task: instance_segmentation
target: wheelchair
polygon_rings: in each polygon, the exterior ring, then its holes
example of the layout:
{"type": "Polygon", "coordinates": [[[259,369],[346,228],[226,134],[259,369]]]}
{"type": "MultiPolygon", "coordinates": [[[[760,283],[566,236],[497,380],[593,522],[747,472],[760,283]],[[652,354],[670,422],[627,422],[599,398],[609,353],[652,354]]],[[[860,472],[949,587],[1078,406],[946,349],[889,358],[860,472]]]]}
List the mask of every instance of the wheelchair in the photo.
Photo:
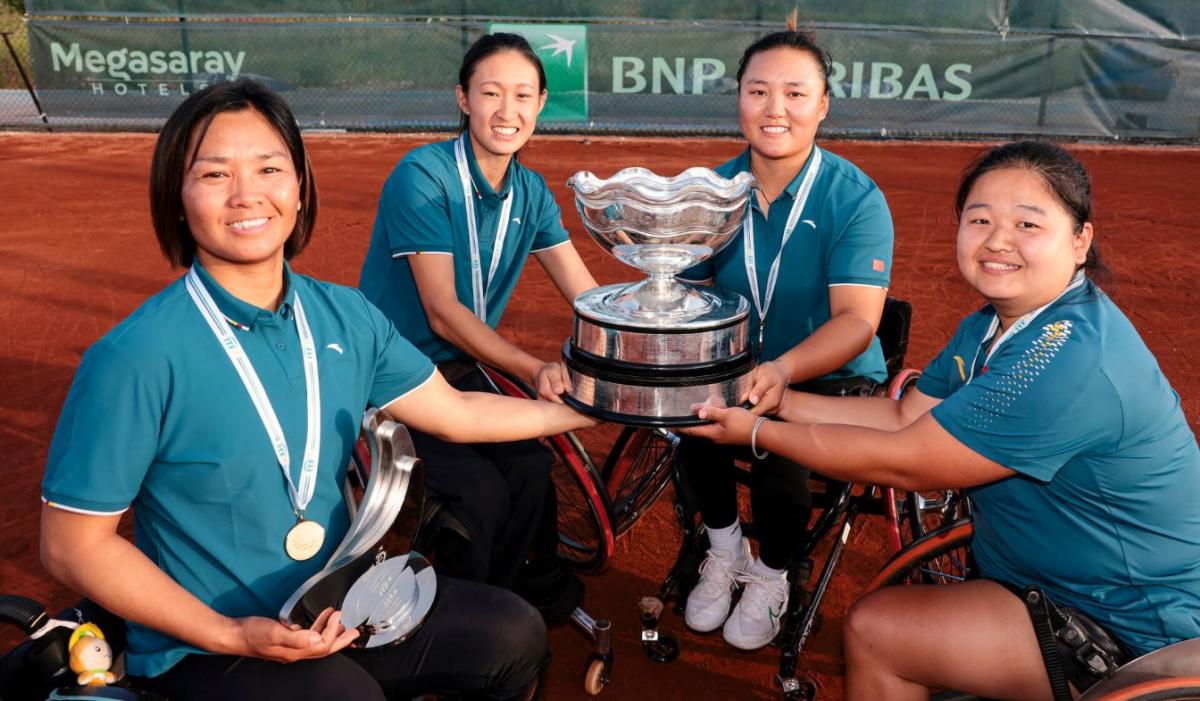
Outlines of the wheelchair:
{"type": "MultiPolygon", "coordinates": [[[[1134,659],[1119,667],[1108,677],[1097,683],[1079,697],[1079,701],[1167,701],[1200,700],[1200,638],[1176,643],[1134,659]]],[[[927,533],[895,554],[883,567],[867,588],[866,594],[886,586],[901,586],[911,584],[955,584],[978,576],[969,548],[974,535],[974,524],[969,515],[927,533]]],[[[984,701],[977,697],[946,690],[932,697],[937,701],[984,701]]]]}
{"type": "MultiPolygon", "coordinates": [[[[557,506],[557,555],[571,568],[584,575],[601,574],[607,567],[618,538],[628,532],[666,487],[671,477],[678,437],[663,429],[607,426],[589,430],[588,439],[610,447],[599,469],[579,435],[569,432],[541,439],[553,457],[551,475],[557,506]]],[[[566,618],[593,644],[583,672],[584,688],[589,695],[599,694],[610,680],[613,658],[610,620],[594,617],[579,605],[566,618]]],[[[424,553],[437,531],[447,528],[466,540],[471,536],[446,505],[428,494],[414,548],[424,553]]],[[[495,368],[480,364],[479,368],[498,394],[521,398],[536,398],[536,392],[526,383],[495,368]]],[[[370,472],[370,460],[365,441],[360,439],[353,452],[348,470],[348,494],[361,493],[370,472]]]]}
{"type": "MultiPolygon", "coordinates": [[[[895,552],[967,509],[961,495],[951,490],[909,493],[891,488],[834,481],[814,474],[811,479],[813,507],[816,520],[787,570],[789,596],[779,636],[771,643],[782,651],[775,681],[785,701],[815,698],[816,682],[797,673],[798,660],[819,622],[820,607],[858,517],[865,515],[884,517],[889,545],[895,552]],[[833,532],[837,533],[811,592],[806,588],[813,572],[813,553],[833,532]]],[[[672,610],[682,617],[688,594],[699,580],[698,569],[709,546],[686,478],[679,466],[672,474],[676,496],[675,512],[684,538],[675,561],[654,596],[642,598],[643,645],[650,659],[666,661],[660,642],[666,637],[658,631],[659,617],[669,601],[674,603],[672,610]]],[[[888,379],[876,393],[897,400],[918,380],[920,372],[904,368],[913,308],[908,302],[889,297],[886,301],[877,332],[888,368],[888,379]]],[[[747,537],[754,538],[753,524],[743,522],[742,531],[747,537]]],[[[738,483],[748,484],[748,471],[739,470],[738,483]]]]}

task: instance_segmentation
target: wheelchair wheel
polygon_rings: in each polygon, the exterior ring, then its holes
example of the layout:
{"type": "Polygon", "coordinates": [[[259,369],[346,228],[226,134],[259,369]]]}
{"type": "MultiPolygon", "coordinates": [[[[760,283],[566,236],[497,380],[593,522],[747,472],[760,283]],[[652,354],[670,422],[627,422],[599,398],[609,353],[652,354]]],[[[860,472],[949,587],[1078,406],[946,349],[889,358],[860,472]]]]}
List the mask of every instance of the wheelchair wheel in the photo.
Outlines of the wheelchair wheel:
{"type": "MultiPolygon", "coordinates": [[[[550,472],[557,496],[558,518],[559,555],[573,567],[585,573],[597,573],[605,568],[613,550],[615,536],[613,528],[612,508],[599,473],[579,439],[571,432],[544,438],[543,443],[550,449],[555,459],[550,472]]],[[[514,397],[531,398],[535,396],[534,390],[525,383],[491,367],[480,366],[499,393],[514,397]]]]}
{"type": "Polygon", "coordinates": [[[1099,696],[1085,696],[1091,701],[1193,701],[1200,700],[1200,677],[1154,679],[1145,681],[1099,696]]]}
{"type": "Polygon", "coordinates": [[[546,438],[545,442],[555,456],[551,474],[557,496],[559,555],[576,569],[589,574],[598,573],[605,568],[613,550],[615,536],[612,524],[611,509],[607,496],[601,487],[602,483],[600,476],[578,438],[570,432],[546,438]]]}
{"type": "Polygon", "coordinates": [[[1080,697],[1079,701],[1160,701],[1190,699],[1200,699],[1200,637],[1179,642],[1156,650],[1131,661],[1116,670],[1114,674],[1091,687],[1080,697]]]}
{"type": "Polygon", "coordinates": [[[970,519],[963,519],[932,531],[918,539],[893,556],[883,567],[867,588],[868,592],[887,586],[902,584],[952,584],[976,577],[977,573],[970,552],[970,543],[974,534],[974,525],[970,519]]]}
{"type": "Polygon", "coordinates": [[[612,504],[616,535],[620,536],[628,531],[657,498],[670,479],[679,440],[676,435],[663,429],[624,427],[617,439],[603,469],[603,480],[612,504]]]}

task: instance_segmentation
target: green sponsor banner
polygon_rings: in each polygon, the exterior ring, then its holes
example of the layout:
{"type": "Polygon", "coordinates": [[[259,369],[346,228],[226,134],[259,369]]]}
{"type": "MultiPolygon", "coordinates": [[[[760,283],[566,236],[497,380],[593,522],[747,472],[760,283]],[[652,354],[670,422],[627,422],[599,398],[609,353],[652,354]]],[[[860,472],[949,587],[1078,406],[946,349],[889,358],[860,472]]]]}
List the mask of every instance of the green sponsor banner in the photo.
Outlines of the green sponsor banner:
{"type": "Polygon", "coordinates": [[[390,0],[144,0],[24,0],[30,16],[272,17],[293,15],[343,18],[458,17],[552,20],[614,19],[705,21],[752,23],[766,29],[782,29],[786,17],[795,9],[802,25],[824,24],[908,28],[949,28],[1006,34],[1012,32],[1060,32],[1172,38],[1195,37],[1200,31],[1200,3],[1193,0],[900,0],[712,0],[526,0],[411,0],[401,3],[390,0]]]}
{"type": "Polygon", "coordinates": [[[24,0],[30,15],[80,15],[95,16],[118,15],[175,17],[184,16],[261,16],[302,15],[332,17],[464,17],[545,20],[576,20],[624,18],[640,20],[666,20],[758,23],[770,29],[782,29],[788,16],[796,8],[801,24],[834,23],[850,25],[929,26],[994,30],[1001,26],[1007,0],[842,0],[649,0],[421,0],[286,0],[60,0],[24,0]]]}
{"type": "Polygon", "coordinates": [[[575,24],[511,24],[493,23],[488,26],[488,33],[504,32],[518,34],[525,37],[542,61],[546,76],[548,96],[546,104],[540,116],[540,120],[551,122],[576,122],[588,120],[588,79],[589,75],[587,26],[575,24]]]}
{"type": "MultiPolygon", "coordinates": [[[[545,64],[550,95],[541,119],[549,131],[737,133],[736,65],[745,47],[761,35],[761,28],[718,24],[570,24],[280,21],[272,22],[90,22],[33,18],[29,23],[31,59],[39,95],[51,121],[68,127],[73,119],[86,126],[158,123],[188,94],[212,82],[250,75],[283,92],[304,126],[385,129],[450,129],[458,120],[453,91],[462,54],[485,31],[513,30],[526,36],[545,64]]],[[[827,27],[817,37],[834,58],[829,77],[832,102],[824,133],[924,136],[1002,136],[1026,134],[1100,138],[1200,138],[1200,46],[1193,41],[1139,38],[874,29],[827,27]]]]}
{"type": "Polygon", "coordinates": [[[1173,38],[1195,37],[1200,31],[1200,3],[1188,0],[1010,0],[1008,11],[1008,26],[1014,31],[1039,31],[1085,33],[1094,35],[1111,33],[1116,35],[1173,38]]]}

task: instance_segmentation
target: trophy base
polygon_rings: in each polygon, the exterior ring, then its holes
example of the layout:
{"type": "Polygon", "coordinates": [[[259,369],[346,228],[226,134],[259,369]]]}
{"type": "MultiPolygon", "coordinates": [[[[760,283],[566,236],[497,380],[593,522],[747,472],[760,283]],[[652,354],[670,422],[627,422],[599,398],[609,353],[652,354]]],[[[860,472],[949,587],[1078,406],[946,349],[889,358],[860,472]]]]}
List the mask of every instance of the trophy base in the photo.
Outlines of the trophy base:
{"type": "Polygon", "coordinates": [[[599,358],[602,365],[625,364],[635,368],[639,366],[674,367],[691,366],[702,373],[706,366],[741,354],[749,348],[748,316],[750,306],[740,295],[717,289],[703,289],[704,293],[718,300],[719,304],[707,313],[684,322],[658,318],[648,321],[631,317],[620,310],[609,307],[606,301],[626,288],[620,284],[601,287],[582,293],[574,302],[575,317],[572,344],[575,349],[599,358]]]}
{"type": "Polygon", "coordinates": [[[596,356],[573,347],[569,342],[564,345],[563,356],[573,387],[572,391],[563,396],[564,402],[576,410],[602,420],[628,425],[670,428],[706,424],[695,415],[695,406],[704,403],[735,407],[751,385],[751,374],[755,364],[749,351],[722,360],[669,367],[637,365],[596,356]]]}
{"type": "Polygon", "coordinates": [[[573,338],[563,346],[563,358],[574,389],[563,398],[573,409],[603,420],[629,425],[664,427],[678,427],[706,423],[696,418],[694,406],[705,402],[725,406],[735,406],[749,389],[754,362],[749,345],[749,304],[739,294],[715,288],[679,285],[682,289],[700,294],[714,302],[708,312],[686,319],[652,315],[648,318],[609,304],[627,289],[621,284],[590,289],[574,300],[575,317],[573,338]]]}

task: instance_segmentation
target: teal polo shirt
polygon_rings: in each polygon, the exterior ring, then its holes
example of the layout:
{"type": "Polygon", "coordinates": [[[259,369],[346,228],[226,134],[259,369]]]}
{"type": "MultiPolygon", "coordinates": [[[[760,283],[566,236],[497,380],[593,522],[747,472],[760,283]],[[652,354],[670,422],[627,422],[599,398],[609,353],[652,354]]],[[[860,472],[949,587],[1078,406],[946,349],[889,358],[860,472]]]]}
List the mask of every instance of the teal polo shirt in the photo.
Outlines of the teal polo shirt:
{"type": "MultiPolygon", "coordinates": [[[[434,361],[469,360],[469,356],[431,331],[408,261],[411,255],[452,255],[457,297],[462,304],[474,312],[471,276],[470,248],[463,191],[451,140],[415,148],[400,161],[383,186],[369,247],[361,270],[359,289],[390,318],[403,335],[434,361]]],[[[559,208],[541,175],[521,165],[516,158],[511,161],[502,191],[497,193],[482,175],[468,138],[466,152],[473,185],[475,215],[484,285],[489,288],[486,324],[496,329],[530,253],[544,250],[570,242],[559,208]],[[513,198],[503,251],[493,280],[489,283],[487,273],[493,253],[498,221],[505,196],[513,198]]]]}
{"type": "Polygon", "coordinates": [[[975,555],[982,575],[1021,586],[1038,583],[1056,603],[1082,609],[1140,654],[1200,634],[1200,452],[1174,392],[1131,323],[1102,291],[1089,282],[1068,292],[1000,346],[985,366],[989,326],[995,314],[990,306],[966,318],[946,348],[928,365],[917,386],[924,394],[944,400],[931,411],[936,422],[970,449],[1018,473],[1014,476],[968,490],[975,503],[975,555]]]}
{"type": "MultiPolygon", "coordinates": [[[[885,198],[874,182],[853,163],[822,149],[822,163],[805,206],[782,256],[774,297],[768,310],[761,358],[777,359],[830,320],[829,288],[833,286],[856,285],[883,288],[889,287],[893,244],[893,224],[885,198]]],[[[752,206],[757,283],[763,303],[770,269],[779,251],[786,222],[801,183],[812,163],[812,154],[801,170],[764,213],[753,197],[752,206]]],[[[759,321],[744,263],[744,238],[741,234],[712,258],[686,271],[679,277],[694,281],[712,280],[716,287],[734,291],[750,300],[751,341],[757,351],[759,321]]],[[[879,382],[886,378],[886,369],[878,339],[873,337],[868,348],[840,369],[819,379],[865,377],[879,382]]],[[[731,178],[742,172],[750,172],[750,150],[715,169],[722,177],[731,178]]]]}
{"type": "MultiPolygon", "coordinates": [[[[42,497],[56,507],[90,514],[116,514],[133,505],[136,546],[175,581],[215,610],[230,617],[259,616],[275,618],[288,595],[326,563],[349,527],[342,489],[348,460],[365,406],[382,406],[424,384],[434,373],[432,363],[397,333],[391,323],[356,291],[287,271],[288,289],[278,310],[271,312],[242,302],[225,291],[197,264],[199,275],[223,314],[241,327],[234,330],[264,385],[288,441],[294,482],[298,484],[306,433],[306,390],[299,340],[291,306],[299,294],[315,341],[320,381],[321,437],[317,483],[306,516],[326,527],[322,551],[305,562],[292,561],[284,552],[284,537],[296,521],[281,471],[261,421],[238,374],[188,294],[182,278],[153,297],[85,352],[66,401],[50,449],[42,497]]],[[[147,627],[129,624],[127,666],[131,675],[158,676],[188,653],[203,652],[147,627]]]]}

